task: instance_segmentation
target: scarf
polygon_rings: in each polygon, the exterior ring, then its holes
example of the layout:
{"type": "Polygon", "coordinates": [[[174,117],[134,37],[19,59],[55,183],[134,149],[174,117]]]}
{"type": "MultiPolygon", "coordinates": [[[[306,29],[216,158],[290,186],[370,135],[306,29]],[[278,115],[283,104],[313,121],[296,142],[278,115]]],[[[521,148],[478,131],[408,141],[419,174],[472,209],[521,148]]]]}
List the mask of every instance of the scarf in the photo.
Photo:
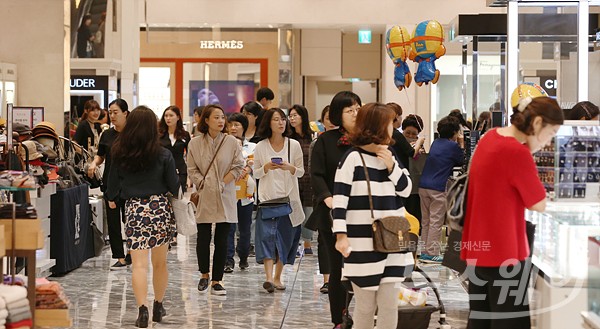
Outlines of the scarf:
{"type": "Polygon", "coordinates": [[[349,146],[351,145],[348,139],[347,132],[343,127],[340,127],[339,130],[342,135],[338,140],[337,142],[337,146],[349,146]]]}

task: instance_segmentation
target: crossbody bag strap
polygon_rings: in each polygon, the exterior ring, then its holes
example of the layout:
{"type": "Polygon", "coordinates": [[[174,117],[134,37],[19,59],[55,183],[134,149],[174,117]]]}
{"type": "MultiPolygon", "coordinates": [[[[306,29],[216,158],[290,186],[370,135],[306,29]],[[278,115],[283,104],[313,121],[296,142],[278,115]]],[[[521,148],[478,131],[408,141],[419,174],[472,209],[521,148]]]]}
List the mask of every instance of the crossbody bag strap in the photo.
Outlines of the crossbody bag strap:
{"type": "MultiPolygon", "coordinates": [[[[256,182],[256,188],[257,202],[257,206],[260,205],[259,188],[259,181],[261,181],[257,179],[256,182]]],[[[286,138],[288,143],[287,149],[288,163],[290,163],[290,140],[287,136],[284,140],[284,143],[286,138]]],[[[284,180],[284,187],[286,187],[285,182],[284,180]]]]}
{"type": "Polygon", "coordinates": [[[209,172],[209,171],[217,156],[220,149],[224,142],[226,136],[224,136],[224,137],[220,143],[207,168],[206,175],[203,175],[203,180],[205,180],[206,176],[209,172]]]}
{"type": "Polygon", "coordinates": [[[367,181],[368,195],[370,210],[372,218],[376,218],[374,216],[373,203],[371,189],[370,185],[370,181],[366,164],[362,154],[359,150],[358,152],[359,154],[362,162],[366,180],[367,181]]]}

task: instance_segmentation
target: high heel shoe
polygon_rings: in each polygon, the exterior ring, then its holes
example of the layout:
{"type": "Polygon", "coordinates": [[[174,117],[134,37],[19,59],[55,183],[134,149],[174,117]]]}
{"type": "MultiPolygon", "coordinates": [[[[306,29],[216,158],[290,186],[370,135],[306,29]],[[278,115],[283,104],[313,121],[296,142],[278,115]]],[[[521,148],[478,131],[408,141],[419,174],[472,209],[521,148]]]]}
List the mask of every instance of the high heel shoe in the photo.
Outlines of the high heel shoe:
{"type": "Polygon", "coordinates": [[[166,311],[164,307],[162,302],[159,303],[159,302],[155,300],[153,306],[153,314],[152,321],[157,322],[161,322],[163,317],[166,315],[166,311]]]}
{"type": "Polygon", "coordinates": [[[144,305],[143,305],[139,307],[139,313],[135,325],[140,328],[147,328],[148,326],[149,317],[148,308],[144,305]]]}

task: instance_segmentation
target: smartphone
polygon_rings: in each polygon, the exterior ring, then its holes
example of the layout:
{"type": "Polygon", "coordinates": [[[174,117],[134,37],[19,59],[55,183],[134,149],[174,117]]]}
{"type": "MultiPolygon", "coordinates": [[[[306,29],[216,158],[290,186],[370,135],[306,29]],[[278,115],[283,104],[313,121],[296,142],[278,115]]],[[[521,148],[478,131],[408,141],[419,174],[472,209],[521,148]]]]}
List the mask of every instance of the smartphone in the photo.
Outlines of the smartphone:
{"type": "Polygon", "coordinates": [[[271,157],[271,162],[276,164],[281,165],[283,163],[283,159],[280,157],[273,157],[272,159],[271,157]]]}

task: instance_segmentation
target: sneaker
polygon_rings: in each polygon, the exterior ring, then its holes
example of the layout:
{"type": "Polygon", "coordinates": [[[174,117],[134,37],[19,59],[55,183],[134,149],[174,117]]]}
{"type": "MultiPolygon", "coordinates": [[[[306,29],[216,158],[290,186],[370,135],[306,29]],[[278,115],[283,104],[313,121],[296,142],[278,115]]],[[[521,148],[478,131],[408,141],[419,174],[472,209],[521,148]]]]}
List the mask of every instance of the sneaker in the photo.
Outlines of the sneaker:
{"type": "Polygon", "coordinates": [[[254,244],[251,244],[250,247],[249,251],[249,255],[250,257],[254,257],[255,255],[255,248],[254,244]]]}
{"type": "Polygon", "coordinates": [[[421,254],[419,258],[420,261],[424,263],[441,263],[443,260],[443,256],[441,255],[435,255],[421,254]]]}
{"type": "Polygon", "coordinates": [[[320,289],[320,292],[324,294],[328,294],[328,283],[324,283],[320,289]]]}
{"type": "Polygon", "coordinates": [[[296,258],[299,258],[303,256],[304,248],[302,246],[298,246],[296,256],[296,258]]]}
{"type": "Polygon", "coordinates": [[[233,273],[234,268],[235,264],[233,260],[227,260],[224,268],[224,272],[227,273],[233,273]]]}
{"type": "Polygon", "coordinates": [[[201,292],[203,292],[207,290],[209,285],[209,280],[206,278],[201,278],[198,285],[198,290],[201,292]]]}
{"type": "Polygon", "coordinates": [[[127,268],[127,264],[126,263],[122,263],[119,260],[110,267],[110,270],[123,270],[127,268]]]}
{"type": "Polygon", "coordinates": [[[312,255],[314,254],[312,248],[308,247],[310,248],[304,248],[304,254],[307,255],[312,255]]]}
{"type": "Polygon", "coordinates": [[[226,295],[226,291],[224,287],[219,283],[217,283],[211,286],[211,294],[216,295],[226,295]]]}
{"type": "Polygon", "coordinates": [[[241,270],[245,270],[249,268],[249,264],[247,260],[241,260],[240,259],[239,266],[241,270]]]}

